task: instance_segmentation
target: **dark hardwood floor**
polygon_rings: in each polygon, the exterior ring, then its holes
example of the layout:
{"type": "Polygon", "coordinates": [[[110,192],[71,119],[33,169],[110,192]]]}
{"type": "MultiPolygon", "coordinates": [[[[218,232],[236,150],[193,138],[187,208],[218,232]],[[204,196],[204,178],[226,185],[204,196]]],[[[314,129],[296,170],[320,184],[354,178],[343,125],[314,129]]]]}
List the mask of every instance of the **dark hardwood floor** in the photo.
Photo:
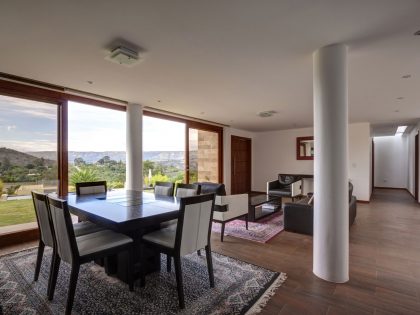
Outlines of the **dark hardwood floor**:
{"type": "MultiPolygon", "coordinates": [[[[212,246],[214,251],[274,270],[287,273],[288,279],[269,302],[261,314],[294,314],[374,314],[379,315],[402,314],[420,314],[420,207],[407,192],[400,190],[376,189],[370,204],[358,204],[358,212],[356,220],[350,231],[350,281],[345,284],[334,284],[318,279],[312,272],[312,237],[288,232],[282,232],[266,244],[261,244],[226,236],[224,243],[220,243],[219,235],[212,235],[212,246]]],[[[0,254],[18,250],[24,247],[36,246],[36,242],[0,249],[0,254]]]]}
{"type": "Polygon", "coordinates": [[[405,190],[376,189],[370,204],[358,204],[358,211],[356,220],[350,231],[350,281],[345,284],[334,284],[319,279],[312,272],[312,237],[287,232],[283,232],[266,244],[261,245],[231,237],[225,237],[225,241],[222,245],[214,235],[213,240],[213,250],[252,263],[274,270],[287,273],[288,279],[269,302],[261,314],[373,314],[381,315],[394,314],[420,314],[420,207],[405,190]]]}

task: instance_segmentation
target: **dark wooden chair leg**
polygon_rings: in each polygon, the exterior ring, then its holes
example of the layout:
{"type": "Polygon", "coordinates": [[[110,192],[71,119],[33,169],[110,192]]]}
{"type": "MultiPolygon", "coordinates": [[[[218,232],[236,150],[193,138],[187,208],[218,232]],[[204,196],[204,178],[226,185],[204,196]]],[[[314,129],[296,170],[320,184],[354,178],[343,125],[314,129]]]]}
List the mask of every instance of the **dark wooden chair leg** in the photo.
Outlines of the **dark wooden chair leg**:
{"type": "Polygon", "coordinates": [[[39,242],[37,257],[34,276],[34,281],[37,281],[39,276],[42,260],[45,246],[41,239],[39,242]]]}
{"type": "Polygon", "coordinates": [[[141,265],[140,272],[140,286],[143,287],[145,286],[145,282],[146,266],[145,250],[145,246],[141,244],[140,249],[140,261],[141,265]]]}
{"type": "Polygon", "coordinates": [[[201,250],[197,250],[197,255],[200,256],[201,256],[201,250]]]}
{"type": "Polygon", "coordinates": [[[167,268],[167,272],[171,272],[171,256],[167,254],[166,256],[167,258],[167,263],[166,261],[167,268]]]}
{"type": "Polygon", "coordinates": [[[212,260],[211,250],[210,245],[207,245],[205,248],[206,254],[207,264],[209,276],[210,286],[211,287],[213,288],[214,286],[214,276],[212,260]]]}
{"type": "Polygon", "coordinates": [[[52,270],[53,268],[50,281],[51,283],[50,289],[48,293],[48,300],[52,300],[54,295],[57,280],[60,264],[61,260],[59,256],[57,254],[56,256],[53,261],[54,261],[54,266],[52,266],[52,270]]]}
{"type": "Polygon", "coordinates": [[[134,247],[132,246],[131,245],[128,251],[128,279],[129,289],[130,291],[134,291],[134,247]]]}
{"type": "Polygon", "coordinates": [[[76,263],[72,267],[70,278],[70,282],[69,287],[67,301],[65,313],[66,315],[70,315],[73,305],[74,298],[76,290],[77,282],[79,273],[80,265],[76,263]]]}
{"type": "Polygon", "coordinates": [[[225,224],[226,223],[222,222],[221,231],[221,242],[223,242],[224,236],[225,224]]]}
{"type": "Polygon", "coordinates": [[[56,264],[55,262],[58,257],[57,252],[55,248],[53,248],[52,258],[51,261],[49,277],[48,282],[47,294],[49,297],[51,290],[52,284],[52,280],[54,272],[55,264],[56,264]]]}
{"type": "Polygon", "coordinates": [[[245,217],[246,230],[248,230],[248,214],[246,214],[245,217]]]}
{"type": "Polygon", "coordinates": [[[175,255],[174,258],[175,270],[176,276],[177,286],[179,301],[179,307],[182,309],[186,308],[185,307],[184,294],[183,285],[182,272],[181,263],[181,259],[178,252],[178,255],[175,255]]]}

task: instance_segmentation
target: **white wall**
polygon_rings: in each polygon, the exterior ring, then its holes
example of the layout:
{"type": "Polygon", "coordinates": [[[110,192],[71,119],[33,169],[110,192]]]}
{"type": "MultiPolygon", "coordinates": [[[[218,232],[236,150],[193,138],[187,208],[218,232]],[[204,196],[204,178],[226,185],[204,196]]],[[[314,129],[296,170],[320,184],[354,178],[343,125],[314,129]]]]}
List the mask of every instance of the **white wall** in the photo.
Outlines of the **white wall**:
{"type": "Polygon", "coordinates": [[[353,193],[357,198],[358,200],[369,201],[371,193],[371,148],[370,125],[369,123],[357,123],[349,125],[349,178],[355,187],[353,193]]]}
{"type": "MultiPolygon", "coordinates": [[[[253,146],[253,190],[258,191],[265,191],[267,181],[276,179],[278,173],[313,174],[313,161],[301,160],[296,160],[296,137],[309,136],[313,135],[313,128],[303,128],[298,129],[256,133],[253,146]]],[[[371,153],[370,123],[349,124],[349,179],[354,183],[354,195],[360,200],[366,201],[370,199],[371,153]]]]}
{"type": "Polygon", "coordinates": [[[255,167],[254,160],[254,150],[255,142],[254,144],[255,133],[247,131],[226,127],[225,126],[223,134],[223,162],[224,166],[223,173],[223,181],[225,184],[227,194],[230,194],[231,190],[231,135],[248,138],[251,138],[252,147],[251,152],[252,156],[251,158],[252,164],[251,177],[251,187],[254,187],[253,182],[254,180],[253,175],[255,167]]]}
{"type": "Polygon", "coordinates": [[[408,154],[408,136],[388,136],[384,137],[374,137],[375,149],[375,178],[374,182],[376,187],[407,188],[408,188],[408,171],[409,167],[408,154]]]}

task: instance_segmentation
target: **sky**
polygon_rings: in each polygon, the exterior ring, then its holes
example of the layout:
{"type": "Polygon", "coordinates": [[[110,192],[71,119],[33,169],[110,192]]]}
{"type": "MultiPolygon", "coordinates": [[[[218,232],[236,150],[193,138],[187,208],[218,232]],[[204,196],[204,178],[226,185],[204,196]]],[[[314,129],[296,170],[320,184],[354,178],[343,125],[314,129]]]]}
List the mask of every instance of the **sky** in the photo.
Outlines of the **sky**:
{"type": "MultiPolygon", "coordinates": [[[[5,147],[25,152],[36,151],[55,151],[57,147],[57,109],[56,105],[21,99],[0,95],[0,147],[5,147]]],[[[73,102],[69,102],[69,151],[125,151],[126,142],[125,135],[125,112],[117,111],[73,102]]],[[[185,151],[185,124],[144,116],[143,121],[143,151],[185,151]]]]}

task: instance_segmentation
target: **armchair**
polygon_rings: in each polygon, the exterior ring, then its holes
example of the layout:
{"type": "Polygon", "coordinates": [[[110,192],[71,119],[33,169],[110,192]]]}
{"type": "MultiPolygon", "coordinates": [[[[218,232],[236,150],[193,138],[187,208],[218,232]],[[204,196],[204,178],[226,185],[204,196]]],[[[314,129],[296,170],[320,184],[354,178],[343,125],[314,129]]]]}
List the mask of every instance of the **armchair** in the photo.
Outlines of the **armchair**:
{"type": "Polygon", "coordinates": [[[283,174],[278,174],[278,180],[271,181],[267,182],[267,194],[282,197],[291,197],[294,202],[294,197],[298,196],[302,194],[302,183],[301,176],[297,175],[283,174]]]}
{"type": "Polygon", "coordinates": [[[216,195],[215,202],[215,206],[217,205],[220,210],[216,212],[216,206],[213,216],[213,222],[221,223],[221,240],[223,243],[225,225],[226,223],[239,218],[243,217],[245,220],[245,226],[248,231],[248,194],[238,194],[236,195],[232,195],[224,196],[216,195]]]}

